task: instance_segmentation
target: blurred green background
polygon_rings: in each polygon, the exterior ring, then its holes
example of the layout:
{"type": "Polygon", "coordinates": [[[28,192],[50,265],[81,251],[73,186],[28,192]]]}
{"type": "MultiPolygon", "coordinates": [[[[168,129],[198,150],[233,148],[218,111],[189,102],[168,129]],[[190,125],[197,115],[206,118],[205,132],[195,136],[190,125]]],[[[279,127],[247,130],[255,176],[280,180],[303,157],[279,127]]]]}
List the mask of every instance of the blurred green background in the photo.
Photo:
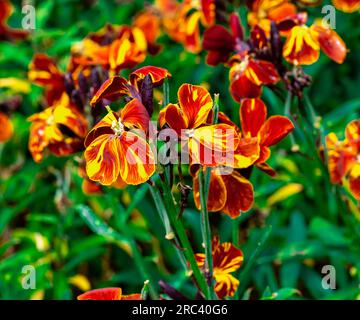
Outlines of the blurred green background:
{"type": "MultiPolygon", "coordinates": [[[[142,253],[141,262],[148,272],[148,276],[156,288],[158,280],[163,279],[187,295],[194,296],[194,289],[179,267],[178,258],[173,248],[164,238],[164,231],[146,184],[138,187],[131,186],[124,190],[107,189],[103,195],[90,197],[83,194],[76,164],[72,157],[64,158],[48,157],[40,164],[34,163],[27,148],[29,125],[27,117],[41,110],[42,89],[32,84],[30,94],[22,94],[21,108],[11,116],[15,129],[14,139],[0,146],[0,299],[73,299],[84,290],[108,286],[121,286],[125,293],[140,292],[144,279],[144,274],[128,245],[128,239],[135,239],[142,253]],[[24,290],[21,285],[22,269],[26,264],[36,267],[36,290],[24,290]],[[80,203],[92,208],[93,215],[85,219],[76,208],[80,203]],[[109,233],[108,229],[94,220],[98,216],[116,231],[109,233]]],[[[241,278],[238,298],[272,298],[276,298],[315,299],[354,299],[360,297],[360,217],[353,200],[347,201],[346,189],[330,185],[326,169],[317,156],[315,142],[316,136],[307,120],[306,108],[294,105],[292,110],[298,117],[298,128],[293,136],[302,153],[290,153],[291,143],[289,137],[273,149],[270,164],[278,171],[278,177],[272,178],[255,169],[251,178],[255,191],[255,204],[252,210],[233,222],[229,217],[216,213],[211,214],[212,232],[220,234],[222,242],[238,238],[245,257],[244,264],[237,275],[241,278]],[[322,277],[321,268],[329,263],[336,268],[336,290],[324,290],[321,285],[322,277]]],[[[64,72],[67,64],[71,45],[108,23],[121,24],[131,23],[131,18],[144,7],[144,1],[106,1],[44,0],[33,2],[36,8],[36,28],[28,40],[16,43],[0,42],[0,78],[15,77],[26,79],[28,65],[35,52],[45,52],[56,59],[64,72]]],[[[337,12],[336,29],[348,46],[350,52],[344,64],[339,66],[322,54],[318,63],[304,69],[313,77],[313,83],[307,94],[322,122],[323,133],[335,132],[342,138],[347,122],[360,117],[360,38],[359,13],[347,14],[337,12]]],[[[204,63],[205,52],[198,56],[185,52],[182,46],[171,41],[165,34],[158,40],[164,47],[159,56],[148,56],[143,65],[153,65],[167,68],[173,76],[170,80],[170,101],[175,102],[178,87],[183,83],[206,84],[211,93],[220,93],[221,108],[238,124],[238,107],[229,94],[228,70],[222,66],[210,67],[204,63]]],[[[201,252],[200,217],[191,196],[184,217],[195,252],[201,252]]],[[[279,99],[270,89],[264,89],[263,98],[267,103],[270,114],[283,114],[285,96],[279,99]]],[[[17,10],[8,22],[13,27],[21,27],[21,1],[12,1],[17,10]]],[[[17,94],[8,89],[0,89],[0,101],[17,94]]],[[[310,20],[321,15],[321,6],[310,10],[310,20]]],[[[246,10],[242,7],[239,12],[244,19],[246,10]]]]}

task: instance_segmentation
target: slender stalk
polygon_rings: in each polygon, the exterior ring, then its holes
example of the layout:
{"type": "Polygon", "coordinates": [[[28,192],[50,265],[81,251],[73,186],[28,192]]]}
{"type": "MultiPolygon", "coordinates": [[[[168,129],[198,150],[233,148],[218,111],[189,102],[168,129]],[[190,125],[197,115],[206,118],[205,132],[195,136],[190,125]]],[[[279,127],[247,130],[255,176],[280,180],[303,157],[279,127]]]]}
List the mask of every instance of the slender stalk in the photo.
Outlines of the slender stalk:
{"type": "Polygon", "coordinates": [[[199,172],[199,177],[198,175],[199,183],[199,188],[201,208],[201,221],[202,229],[203,243],[205,247],[205,273],[207,281],[208,287],[208,295],[210,298],[214,298],[213,281],[213,270],[212,247],[212,243],[211,230],[209,220],[209,216],[207,208],[207,202],[209,190],[209,185],[211,170],[211,168],[206,168],[205,173],[201,170],[199,172]]]}
{"type": "MultiPolygon", "coordinates": [[[[202,274],[197,264],[194,253],[184,227],[181,220],[177,218],[177,210],[175,205],[173,196],[171,190],[167,184],[163,180],[159,179],[162,189],[164,193],[164,203],[167,210],[167,213],[173,227],[179,239],[179,241],[183,249],[184,254],[189,264],[195,279],[201,291],[206,295],[207,291],[207,287],[205,279],[202,274]]],[[[208,296],[205,297],[208,298],[208,296]]]]}

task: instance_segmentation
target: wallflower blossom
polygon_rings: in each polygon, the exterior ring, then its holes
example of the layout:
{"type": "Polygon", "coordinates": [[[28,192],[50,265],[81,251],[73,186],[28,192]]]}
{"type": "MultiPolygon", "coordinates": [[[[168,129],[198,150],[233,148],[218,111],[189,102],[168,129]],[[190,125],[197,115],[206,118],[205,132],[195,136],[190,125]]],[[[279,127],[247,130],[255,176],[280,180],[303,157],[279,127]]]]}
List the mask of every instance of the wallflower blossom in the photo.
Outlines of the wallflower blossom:
{"type": "MultiPolygon", "coordinates": [[[[218,237],[214,237],[212,241],[213,269],[213,276],[215,280],[215,285],[214,289],[220,300],[228,296],[234,296],[239,284],[239,280],[230,274],[241,268],[243,260],[243,254],[241,250],[237,248],[231,243],[227,242],[221,244],[218,237]]],[[[205,263],[205,254],[199,253],[195,255],[199,267],[204,269],[205,263]]]]}
{"type": "Polygon", "coordinates": [[[91,180],[96,181],[104,185],[111,185],[120,178],[127,184],[137,185],[147,181],[155,171],[154,156],[150,146],[140,134],[147,133],[150,119],[148,114],[145,108],[138,99],[133,99],[119,112],[109,112],[88,134],[85,140],[85,149],[86,170],[87,174],[91,180]],[[138,129],[137,134],[129,129],[138,129]]]}
{"type": "MultiPolygon", "coordinates": [[[[207,200],[207,209],[211,212],[222,212],[228,215],[232,218],[238,217],[242,212],[246,212],[252,207],[254,200],[254,194],[253,187],[250,181],[244,177],[236,170],[232,170],[231,173],[224,173],[219,169],[212,169],[211,174],[208,199],[207,200]]],[[[196,172],[193,178],[193,194],[196,207],[200,210],[201,208],[199,187],[198,172],[196,172]]]]}
{"type": "Polygon", "coordinates": [[[239,143],[237,134],[233,127],[226,124],[220,124],[210,125],[208,119],[212,110],[213,105],[213,101],[208,91],[204,87],[188,84],[182,84],[178,91],[178,104],[170,104],[160,111],[159,116],[160,127],[168,126],[175,131],[182,141],[183,148],[188,148],[192,164],[198,163],[211,166],[225,165],[229,160],[233,166],[234,159],[231,156],[239,143]]]}
{"type": "Polygon", "coordinates": [[[295,26],[290,31],[283,48],[283,57],[289,62],[296,65],[310,65],[314,63],[319,59],[320,49],[331,59],[340,64],[345,60],[347,52],[346,45],[335,31],[319,23],[315,23],[310,27],[303,25],[295,26]]]}
{"type": "Polygon", "coordinates": [[[123,295],[122,293],[122,289],[120,288],[104,288],[100,289],[96,289],[89,291],[86,292],[82,294],[77,297],[77,300],[141,300],[141,294],[137,294],[123,295]]]}
{"type": "Polygon", "coordinates": [[[254,58],[250,55],[247,55],[243,58],[237,55],[232,58],[232,65],[229,73],[230,85],[230,91],[235,101],[240,102],[244,98],[258,98],[261,94],[263,85],[274,85],[281,79],[274,65],[270,62],[254,58]]]}
{"type": "Polygon", "coordinates": [[[0,40],[25,39],[29,34],[29,32],[25,30],[18,29],[14,29],[8,26],[7,23],[8,18],[12,15],[14,9],[10,1],[6,0],[1,0],[0,3],[0,40]]]}
{"type": "Polygon", "coordinates": [[[32,60],[29,65],[28,77],[30,81],[45,88],[45,94],[48,105],[52,105],[53,104],[60,99],[65,91],[64,76],[62,72],[58,68],[55,62],[50,57],[45,54],[35,54],[32,60]]]}
{"type": "Polygon", "coordinates": [[[342,141],[339,140],[335,133],[331,133],[326,136],[326,146],[328,154],[328,169],[330,174],[331,182],[335,184],[341,184],[344,178],[348,179],[350,192],[358,200],[360,200],[360,120],[354,120],[348,124],[345,130],[345,139],[342,141]]]}
{"type": "Polygon", "coordinates": [[[248,22],[251,27],[257,26],[264,30],[267,36],[271,35],[270,34],[270,30],[271,22],[274,21],[277,25],[278,30],[284,35],[293,27],[297,25],[301,24],[305,22],[307,18],[307,14],[304,12],[298,12],[297,7],[292,3],[288,0],[252,0],[254,1],[247,1],[250,11],[248,14],[248,22]]]}
{"type": "Polygon", "coordinates": [[[358,0],[332,0],[333,5],[337,8],[336,9],[340,10],[347,13],[352,13],[358,11],[360,8],[360,1],[358,0]]]}
{"type": "Polygon", "coordinates": [[[145,76],[149,75],[151,79],[153,88],[154,87],[160,86],[163,82],[165,78],[171,77],[171,75],[166,69],[158,67],[150,66],[146,66],[136,70],[129,75],[129,81],[124,78],[120,76],[115,76],[111,77],[103,83],[99,89],[93,97],[90,103],[93,106],[97,104],[101,99],[105,99],[109,101],[114,101],[118,99],[123,96],[128,96],[134,98],[141,99],[141,94],[140,94],[142,82],[145,76]]]}
{"type": "Polygon", "coordinates": [[[206,28],[210,27],[215,23],[216,9],[214,0],[186,0],[181,3],[173,0],[157,0],[155,3],[155,7],[159,10],[163,26],[166,32],[171,38],[177,42],[182,43],[187,50],[193,53],[197,53],[201,51],[200,31],[199,22],[206,28]]]}
{"type": "Polygon", "coordinates": [[[43,159],[45,149],[58,156],[65,156],[79,151],[83,149],[83,139],[87,132],[87,122],[83,115],[77,111],[75,107],[71,104],[67,95],[63,94],[62,98],[57,103],[41,112],[33,115],[27,119],[32,122],[30,129],[29,148],[35,162],[41,162],[43,159]]]}
{"type": "Polygon", "coordinates": [[[0,112],[0,143],[8,141],[12,136],[14,131],[13,126],[10,120],[7,115],[2,112],[0,112]]]}

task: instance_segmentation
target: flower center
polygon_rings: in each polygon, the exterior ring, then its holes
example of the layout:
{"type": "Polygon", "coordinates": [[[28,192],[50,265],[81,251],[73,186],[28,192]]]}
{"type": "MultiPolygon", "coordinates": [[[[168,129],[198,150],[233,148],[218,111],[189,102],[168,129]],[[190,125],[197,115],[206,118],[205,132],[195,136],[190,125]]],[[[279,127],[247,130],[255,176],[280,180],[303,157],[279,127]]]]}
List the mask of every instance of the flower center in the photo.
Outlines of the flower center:
{"type": "Polygon", "coordinates": [[[46,125],[50,126],[54,124],[55,119],[54,115],[50,115],[46,120],[46,125]]]}
{"type": "Polygon", "coordinates": [[[117,120],[113,120],[112,125],[111,127],[115,134],[120,136],[125,130],[125,128],[120,119],[120,118],[116,121],[117,120]]]}
{"type": "Polygon", "coordinates": [[[192,129],[188,129],[186,130],[185,131],[185,136],[188,138],[193,138],[194,136],[194,131],[196,130],[192,129]]]}

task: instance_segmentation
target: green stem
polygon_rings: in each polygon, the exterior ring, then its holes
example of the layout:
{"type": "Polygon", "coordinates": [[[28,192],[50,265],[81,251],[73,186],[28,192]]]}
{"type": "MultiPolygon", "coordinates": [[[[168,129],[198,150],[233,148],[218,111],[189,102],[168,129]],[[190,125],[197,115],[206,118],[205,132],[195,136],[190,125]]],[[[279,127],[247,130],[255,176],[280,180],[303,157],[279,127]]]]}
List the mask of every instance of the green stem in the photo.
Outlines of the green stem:
{"type": "Polygon", "coordinates": [[[194,253],[184,227],[181,220],[177,218],[177,210],[175,205],[174,200],[170,187],[163,181],[159,179],[162,189],[164,193],[164,197],[163,197],[167,215],[179,239],[180,244],[182,248],[182,251],[186,258],[189,264],[195,279],[201,291],[205,294],[207,286],[205,279],[202,274],[200,270],[196,261],[194,253]]]}
{"type": "Polygon", "coordinates": [[[212,247],[212,243],[211,230],[209,220],[209,216],[207,208],[207,202],[209,190],[210,178],[211,172],[211,168],[206,168],[204,173],[202,169],[199,172],[199,177],[198,175],[199,183],[199,187],[201,210],[201,219],[202,233],[203,243],[205,247],[205,273],[207,280],[208,287],[208,291],[207,295],[210,299],[214,299],[213,278],[213,268],[212,247]]]}

